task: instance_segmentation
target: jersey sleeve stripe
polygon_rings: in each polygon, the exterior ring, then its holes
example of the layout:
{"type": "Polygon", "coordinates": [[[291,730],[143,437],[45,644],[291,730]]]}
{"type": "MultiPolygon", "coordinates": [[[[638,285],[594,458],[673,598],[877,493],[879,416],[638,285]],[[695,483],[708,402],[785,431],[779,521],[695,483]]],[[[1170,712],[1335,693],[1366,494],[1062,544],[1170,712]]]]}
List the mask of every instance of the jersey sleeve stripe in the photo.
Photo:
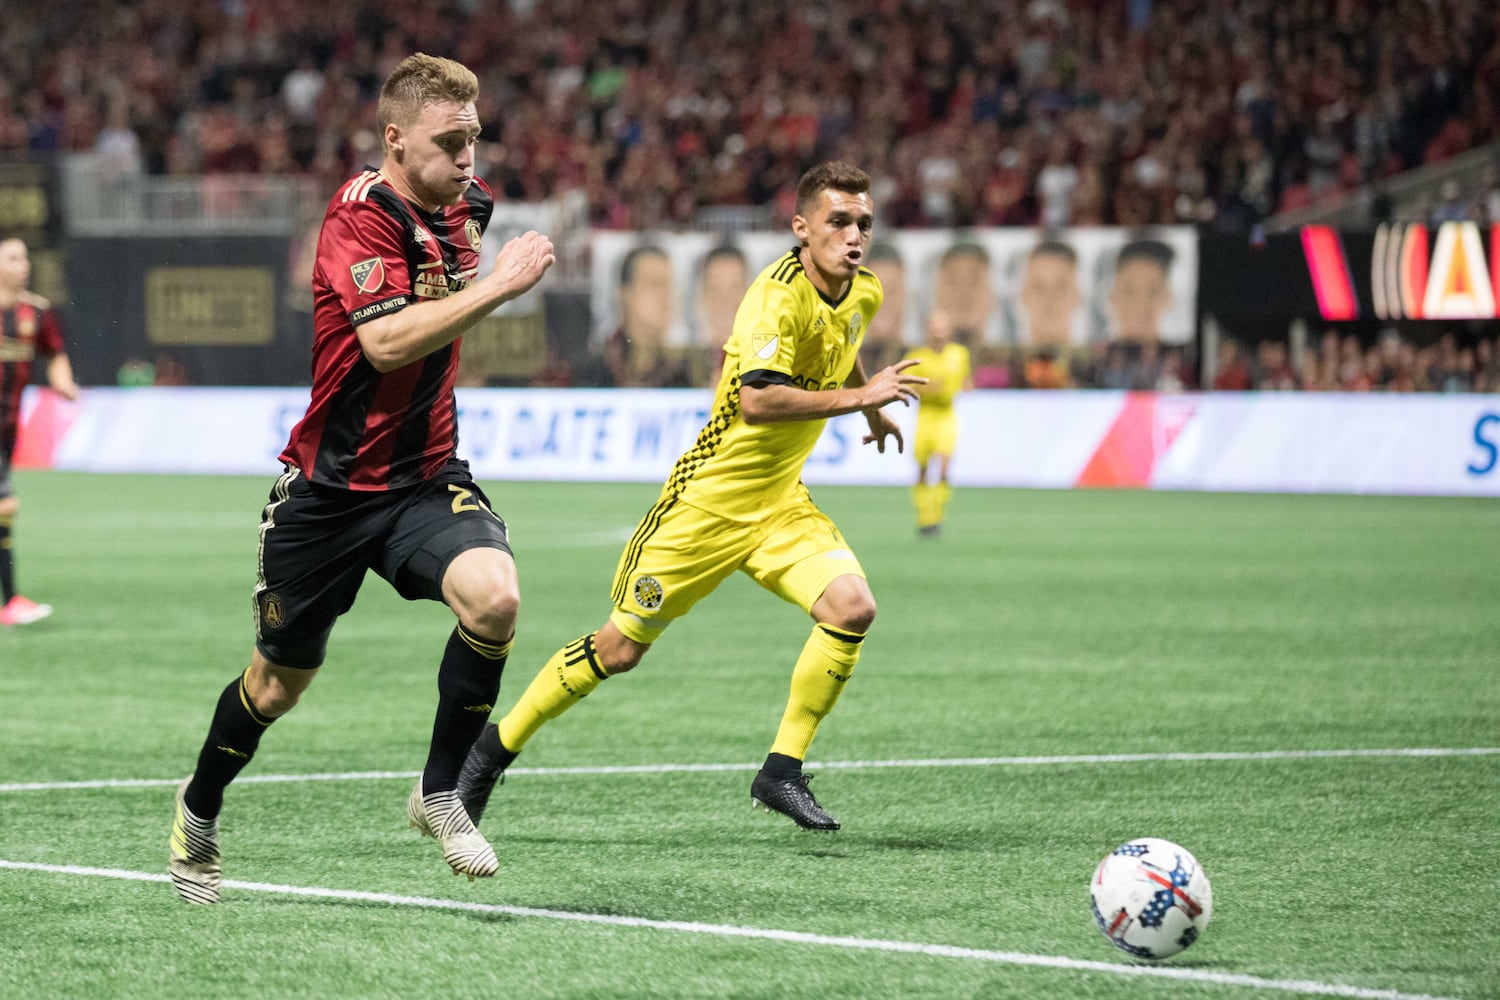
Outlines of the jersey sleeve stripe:
{"type": "Polygon", "coordinates": [[[796,274],[802,270],[801,262],[795,252],[790,252],[778,266],[772,276],[773,280],[789,283],[796,274]]]}
{"type": "Polygon", "coordinates": [[[380,180],[379,172],[374,171],[367,171],[349,184],[345,191],[342,201],[347,202],[365,200],[371,187],[380,180]]]}

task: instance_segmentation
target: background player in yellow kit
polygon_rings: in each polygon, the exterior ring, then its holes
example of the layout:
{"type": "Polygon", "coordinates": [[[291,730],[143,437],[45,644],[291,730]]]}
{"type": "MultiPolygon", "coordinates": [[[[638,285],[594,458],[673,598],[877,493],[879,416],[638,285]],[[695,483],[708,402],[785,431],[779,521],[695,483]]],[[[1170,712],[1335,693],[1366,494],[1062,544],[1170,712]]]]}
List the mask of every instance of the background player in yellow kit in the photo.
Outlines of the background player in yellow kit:
{"type": "Polygon", "coordinates": [[[927,377],[927,384],[919,389],[920,398],[913,452],[918,469],[914,493],[919,533],[927,537],[939,534],[947,503],[950,498],[949,467],[955,448],[958,430],[954,402],[958,393],[972,387],[970,354],[967,348],[953,340],[953,325],[946,311],[935,309],[927,319],[924,344],[911,350],[906,357],[919,363],[918,369],[927,377]]]}
{"type": "Polygon", "coordinates": [[[792,228],[800,244],[766,268],[749,287],[737,312],[710,417],[693,446],[679,458],[654,506],[644,516],[619,559],[612,590],[613,610],[604,626],[571,642],[551,657],[507,715],[484,730],[465,763],[457,791],[477,824],[499,775],[540,727],[575,704],[607,677],[633,669],[662,632],[737,569],[809,613],[815,624],[793,669],[788,702],[768,758],[751,785],[752,801],[812,829],[836,830],[840,824],[814,800],[801,767],[817,727],[833,707],[852,672],[877,609],[862,568],[835,526],[813,503],[799,475],[829,417],[862,411],[870,428],[864,439],[884,452],[887,436],[904,445],[898,426],[879,408],[891,402],[911,403],[924,379],[905,371],[916,362],[902,360],[867,379],[857,357],[865,329],[883,300],[879,279],[864,265],[875,217],[867,173],[842,162],[813,167],[800,180],[792,228]]]}

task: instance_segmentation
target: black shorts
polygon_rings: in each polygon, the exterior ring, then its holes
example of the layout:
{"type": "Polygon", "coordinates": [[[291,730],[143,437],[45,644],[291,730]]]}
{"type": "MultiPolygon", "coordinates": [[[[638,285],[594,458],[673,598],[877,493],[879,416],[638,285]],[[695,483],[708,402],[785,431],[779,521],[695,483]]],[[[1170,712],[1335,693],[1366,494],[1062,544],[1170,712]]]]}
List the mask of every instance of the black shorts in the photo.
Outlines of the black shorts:
{"type": "Polygon", "coordinates": [[[490,509],[489,500],[472,479],[466,462],[454,460],[430,481],[407,489],[387,492],[359,492],[311,484],[299,470],[290,467],[275,483],[261,518],[258,580],[254,596],[257,648],[270,661],[284,666],[313,669],[324,661],[327,639],[337,618],[352,607],[367,570],[374,570],[408,600],[442,600],[441,581],[451,561],[469,548],[486,547],[510,552],[506,523],[490,509]]]}

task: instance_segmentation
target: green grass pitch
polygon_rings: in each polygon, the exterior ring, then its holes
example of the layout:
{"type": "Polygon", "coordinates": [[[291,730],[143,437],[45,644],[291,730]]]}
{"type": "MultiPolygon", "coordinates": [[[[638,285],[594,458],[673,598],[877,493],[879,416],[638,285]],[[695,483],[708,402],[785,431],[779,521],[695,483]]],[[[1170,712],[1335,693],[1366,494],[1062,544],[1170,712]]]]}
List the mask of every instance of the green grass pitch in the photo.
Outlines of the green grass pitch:
{"type": "MultiPolygon", "coordinates": [[[[673,628],[633,675],[614,679],[531,742],[483,824],[502,861],[498,878],[474,884],[451,876],[434,845],[406,827],[403,805],[430,733],[436,664],[452,619],[440,605],[403,603],[375,576],[333,635],[328,663],[300,707],[270,730],[246,779],[230,789],[222,822],[226,886],[220,907],[186,907],[164,880],[173,784],[191,768],[217,694],[248,660],[257,517],[272,479],[137,477],[26,472],[15,477],[23,503],[15,549],[23,591],[58,608],[51,620],[0,636],[0,997],[1005,998],[1500,997],[1500,753],[1313,755],[1304,751],[1491,750],[1500,745],[1500,504],[1488,500],[957,490],[942,538],[918,539],[906,490],[814,488],[862,559],[881,609],[853,682],[812,749],[813,787],[845,829],[817,836],[750,809],[748,783],[776,728],[792,662],[810,627],[800,612],[737,577],[673,628]],[[1163,836],[1194,850],[1214,883],[1215,919],[1192,950],[1154,967],[1130,962],[1095,931],[1086,882],[1104,852],[1134,836],[1163,836]]],[[[655,488],[649,485],[484,484],[511,527],[523,583],[522,625],[499,702],[506,708],[552,650],[604,621],[614,559],[655,488]]]]}

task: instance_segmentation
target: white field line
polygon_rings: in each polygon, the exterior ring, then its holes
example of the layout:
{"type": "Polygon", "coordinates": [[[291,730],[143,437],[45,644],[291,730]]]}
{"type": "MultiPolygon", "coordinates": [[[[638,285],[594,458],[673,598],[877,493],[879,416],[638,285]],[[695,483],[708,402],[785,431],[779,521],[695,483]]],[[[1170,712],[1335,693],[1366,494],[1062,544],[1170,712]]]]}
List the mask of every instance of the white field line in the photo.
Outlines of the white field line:
{"type": "MultiPolygon", "coordinates": [[[[1121,764],[1163,762],[1274,761],[1352,758],[1443,758],[1500,755],[1500,747],[1475,747],[1471,748],[1389,748],[1180,753],[1152,753],[919,759],[809,762],[809,770],[857,770],[887,768],[920,768],[1121,764]]],[[[660,774],[755,771],[759,763],[688,763],[684,764],[617,765],[566,767],[511,767],[506,774],[544,776],[660,774]]],[[[107,779],[65,782],[0,783],[0,793],[57,790],[177,786],[180,777],[143,779],[107,779]]],[[[363,771],[319,774],[248,775],[237,778],[235,784],[408,779],[417,777],[418,771],[363,771]]]]}
{"type": "MultiPolygon", "coordinates": [[[[1274,979],[1169,966],[1109,963],[1053,956],[847,936],[834,936],[776,929],[588,913],[370,892],[223,880],[224,889],[304,897],[378,903],[393,906],[476,913],[744,939],[765,940],[820,947],[904,954],[1130,977],[1155,978],[1301,994],[1374,1000],[1446,1000],[1434,996],[1311,981],[1274,979]]],[[[161,883],[169,882],[168,875],[128,870],[16,862],[0,859],[0,869],[161,883]]]]}

